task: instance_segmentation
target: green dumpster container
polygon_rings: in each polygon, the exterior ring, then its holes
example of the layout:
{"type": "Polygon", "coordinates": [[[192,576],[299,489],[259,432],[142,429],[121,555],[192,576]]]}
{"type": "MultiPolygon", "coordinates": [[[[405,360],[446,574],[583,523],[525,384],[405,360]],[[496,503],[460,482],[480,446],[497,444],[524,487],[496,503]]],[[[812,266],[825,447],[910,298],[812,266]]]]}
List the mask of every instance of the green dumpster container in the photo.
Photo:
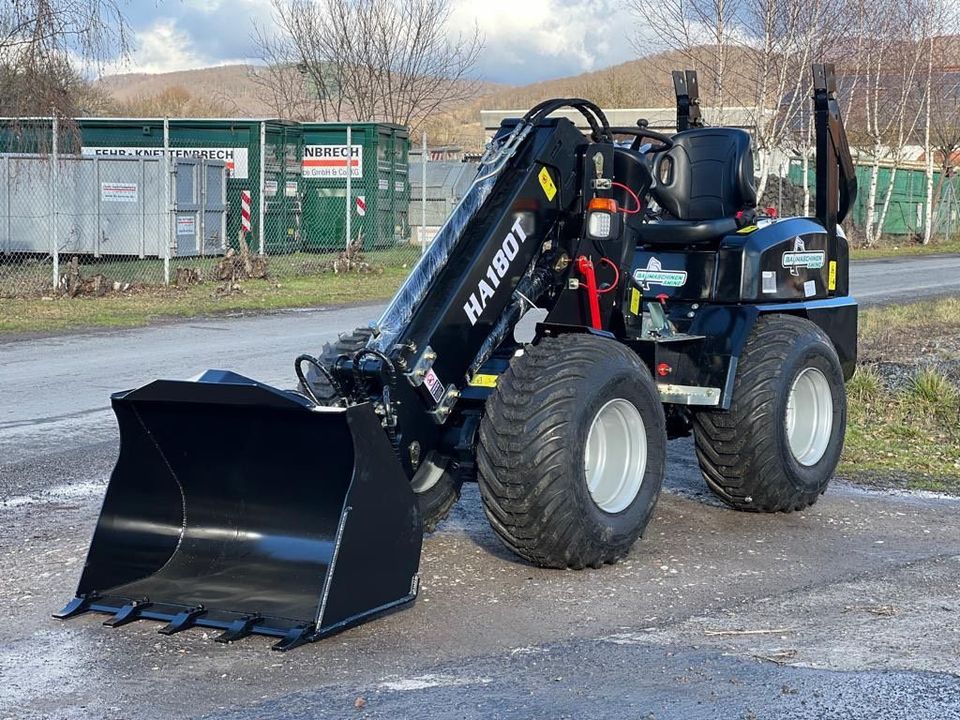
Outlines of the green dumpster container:
{"type": "Polygon", "coordinates": [[[384,249],[409,241],[407,216],[409,202],[409,184],[407,176],[407,159],[409,148],[409,136],[405,127],[389,124],[362,123],[350,124],[352,149],[347,148],[347,123],[302,123],[303,143],[302,191],[303,205],[302,232],[304,249],[315,252],[340,251],[346,246],[347,167],[351,167],[351,239],[360,242],[365,250],[384,249]]]}

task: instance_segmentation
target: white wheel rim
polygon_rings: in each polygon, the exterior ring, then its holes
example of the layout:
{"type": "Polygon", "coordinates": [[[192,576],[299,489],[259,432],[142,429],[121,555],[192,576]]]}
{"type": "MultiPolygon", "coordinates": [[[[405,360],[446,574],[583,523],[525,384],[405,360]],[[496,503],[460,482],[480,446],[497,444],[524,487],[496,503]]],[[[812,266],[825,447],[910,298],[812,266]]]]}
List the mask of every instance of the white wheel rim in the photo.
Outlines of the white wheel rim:
{"type": "Polygon", "coordinates": [[[813,466],[822,459],[826,452],[830,442],[833,426],[833,397],[828,380],[819,369],[808,367],[799,373],[793,383],[787,400],[786,419],[786,431],[791,452],[799,464],[806,466],[813,466]]]}
{"type": "Polygon", "coordinates": [[[633,502],[639,492],[644,476],[647,457],[647,447],[645,427],[641,414],[633,403],[621,398],[614,398],[601,407],[592,421],[587,438],[584,456],[584,471],[588,489],[594,503],[603,511],[611,514],[621,512],[633,502]]]}

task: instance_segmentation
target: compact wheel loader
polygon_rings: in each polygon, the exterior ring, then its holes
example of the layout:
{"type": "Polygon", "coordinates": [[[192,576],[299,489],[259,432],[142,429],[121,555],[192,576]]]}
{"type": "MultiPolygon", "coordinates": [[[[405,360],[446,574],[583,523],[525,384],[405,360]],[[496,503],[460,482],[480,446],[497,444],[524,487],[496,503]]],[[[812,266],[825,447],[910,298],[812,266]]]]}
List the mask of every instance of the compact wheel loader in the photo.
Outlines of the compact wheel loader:
{"type": "Polygon", "coordinates": [[[644,126],[610,127],[603,112],[587,99],[550,100],[503,124],[483,156],[475,181],[377,322],[346,335],[319,357],[296,358],[297,390],[279,390],[227,371],[212,370],[191,381],[162,380],[112,396],[122,444],[75,598],[56,616],[64,618],[88,611],[107,613],[110,627],[141,619],[162,620],[166,635],[194,626],[219,628],[222,642],[257,633],[275,636],[280,651],[328,635],[415,599],[423,530],[434,528],[458,499],[462,482],[477,481],[486,515],[500,539],[519,556],[540,566],[578,569],[618,562],[645,531],[661,488],[668,439],[693,434],[703,478],[724,503],[743,511],[786,512],[807,508],[825,491],[841,452],[846,416],[845,384],[856,364],[857,303],[848,296],[848,245],[839,226],[856,194],[855,177],[836,99],[833,67],[813,67],[816,132],[816,218],[782,218],[758,209],[749,134],[739,129],[701,125],[693,73],[675,72],[679,132],[669,137],[644,126]],[[586,132],[554,111],[564,108],[582,115],[586,132]]]}

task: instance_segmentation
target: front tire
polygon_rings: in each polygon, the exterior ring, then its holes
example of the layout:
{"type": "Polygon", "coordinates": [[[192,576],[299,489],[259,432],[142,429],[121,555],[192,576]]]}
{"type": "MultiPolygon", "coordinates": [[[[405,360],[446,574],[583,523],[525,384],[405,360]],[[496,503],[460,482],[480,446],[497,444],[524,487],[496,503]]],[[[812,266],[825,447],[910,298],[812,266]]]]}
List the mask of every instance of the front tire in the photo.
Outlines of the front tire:
{"type": "Polygon", "coordinates": [[[518,555],[540,566],[578,569],[615,562],[625,556],[648,524],[663,480],[666,439],[664,413],[651,374],[632,351],[618,342],[585,334],[572,334],[542,340],[514,358],[488,401],[480,429],[477,455],[478,481],[487,519],[501,540],[518,555]]]}
{"type": "Polygon", "coordinates": [[[787,315],[772,315],[759,318],[739,359],[730,411],[698,411],[694,416],[696,450],[702,474],[709,488],[730,506],[740,510],[760,512],[785,512],[801,510],[813,504],[826,489],[841,456],[846,422],[846,398],[842,369],[831,341],[817,325],[805,319],[787,315]]]}

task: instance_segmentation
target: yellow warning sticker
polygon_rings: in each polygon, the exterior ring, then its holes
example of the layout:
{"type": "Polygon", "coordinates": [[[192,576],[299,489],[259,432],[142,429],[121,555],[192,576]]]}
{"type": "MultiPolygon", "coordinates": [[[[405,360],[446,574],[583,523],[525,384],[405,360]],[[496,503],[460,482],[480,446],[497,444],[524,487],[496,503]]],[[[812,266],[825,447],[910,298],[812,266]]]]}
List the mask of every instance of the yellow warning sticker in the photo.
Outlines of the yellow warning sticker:
{"type": "Polygon", "coordinates": [[[738,234],[748,234],[753,232],[758,229],[758,225],[749,225],[742,228],[737,231],[738,234]]]}
{"type": "Polygon", "coordinates": [[[469,382],[469,386],[480,387],[493,388],[497,386],[498,375],[492,374],[486,374],[478,373],[473,376],[469,382]]]}
{"type": "Polygon", "coordinates": [[[539,181],[548,201],[552,201],[556,195],[557,189],[555,184],[547,168],[543,167],[540,171],[538,177],[539,181]]]}
{"type": "Polygon", "coordinates": [[[633,288],[631,289],[630,310],[631,314],[635,315],[639,315],[640,311],[641,293],[637,289],[633,288]]]}
{"type": "Polygon", "coordinates": [[[828,290],[836,290],[837,268],[837,262],[832,260],[829,262],[828,277],[828,290]]]}

